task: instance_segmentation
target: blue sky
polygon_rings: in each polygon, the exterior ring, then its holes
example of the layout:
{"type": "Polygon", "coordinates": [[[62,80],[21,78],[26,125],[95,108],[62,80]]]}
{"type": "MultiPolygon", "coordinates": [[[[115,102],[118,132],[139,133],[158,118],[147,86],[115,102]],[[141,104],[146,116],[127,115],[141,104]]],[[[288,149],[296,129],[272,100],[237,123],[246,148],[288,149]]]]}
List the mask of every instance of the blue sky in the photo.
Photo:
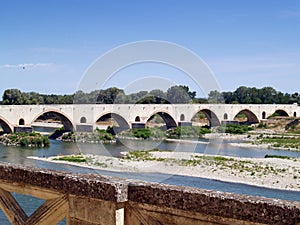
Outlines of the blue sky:
{"type": "MultiPolygon", "coordinates": [[[[221,90],[232,91],[241,85],[258,87],[271,86],[283,92],[300,92],[300,1],[294,0],[243,0],[213,0],[161,1],[153,0],[149,1],[69,0],[29,0],[25,1],[3,0],[0,5],[0,93],[9,88],[17,88],[23,91],[31,91],[62,94],[75,92],[87,69],[98,57],[117,46],[132,42],[144,40],[161,40],[175,43],[189,49],[198,55],[210,68],[214,73],[221,90]]],[[[131,81],[140,76],[163,76],[174,83],[189,85],[194,91],[201,92],[193,82],[172,68],[160,67],[156,65],[140,65],[125,69],[112,79],[108,85],[126,89],[131,81]]],[[[157,87],[154,82],[153,88],[157,87]]]]}

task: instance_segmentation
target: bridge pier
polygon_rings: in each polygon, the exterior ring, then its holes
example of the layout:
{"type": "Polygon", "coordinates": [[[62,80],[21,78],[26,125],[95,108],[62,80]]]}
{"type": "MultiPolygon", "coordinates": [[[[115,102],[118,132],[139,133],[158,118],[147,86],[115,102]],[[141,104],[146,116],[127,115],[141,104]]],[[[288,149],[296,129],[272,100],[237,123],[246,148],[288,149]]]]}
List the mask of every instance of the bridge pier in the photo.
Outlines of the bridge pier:
{"type": "Polygon", "coordinates": [[[34,129],[30,126],[15,126],[14,128],[14,132],[18,133],[19,132],[31,133],[33,130],[34,129]]]}
{"type": "Polygon", "coordinates": [[[76,131],[79,132],[90,132],[90,133],[94,131],[94,127],[93,125],[83,124],[80,124],[76,125],[76,131]]]}
{"type": "Polygon", "coordinates": [[[138,128],[145,128],[146,127],[146,123],[138,122],[134,122],[136,123],[132,123],[131,127],[133,128],[131,129],[138,128]]]}
{"type": "Polygon", "coordinates": [[[184,121],[180,121],[179,123],[178,121],[178,126],[182,127],[187,126],[192,126],[192,122],[184,121]]]}

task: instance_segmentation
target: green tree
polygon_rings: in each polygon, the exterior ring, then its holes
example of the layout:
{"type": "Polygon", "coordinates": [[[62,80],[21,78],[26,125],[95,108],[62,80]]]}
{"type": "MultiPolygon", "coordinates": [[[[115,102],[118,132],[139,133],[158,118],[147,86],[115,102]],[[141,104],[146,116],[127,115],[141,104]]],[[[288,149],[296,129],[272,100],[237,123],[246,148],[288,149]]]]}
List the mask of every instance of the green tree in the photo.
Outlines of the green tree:
{"type": "Polygon", "coordinates": [[[192,99],[193,100],[196,96],[196,91],[190,91],[188,86],[183,85],[179,85],[179,87],[180,87],[186,91],[186,94],[187,92],[191,100],[192,99]]]}
{"type": "Polygon", "coordinates": [[[3,99],[3,103],[9,105],[18,105],[22,104],[22,94],[20,90],[16,89],[7,89],[9,90],[5,90],[2,98],[3,99]]]}
{"type": "Polygon", "coordinates": [[[113,104],[117,98],[119,94],[124,94],[124,91],[115,87],[112,87],[105,90],[100,90],[98,95],[96,103],[99,104],[113,104]]]}
{"type": "Polygon", "coordinates": [[[211,91],[208,95],[208,102],[211,103],[224,103],[224,98],[223,93],[218,92],[220,91],[214,90],[216,91],[211,91]]]}
{"type": "Polygon", "coordinates": [[[187,103],[191,101],[191,99],[188,93],[185,89],[180,86],[171,86],[167,91],[167,100],[171,103],[187,103]]]}

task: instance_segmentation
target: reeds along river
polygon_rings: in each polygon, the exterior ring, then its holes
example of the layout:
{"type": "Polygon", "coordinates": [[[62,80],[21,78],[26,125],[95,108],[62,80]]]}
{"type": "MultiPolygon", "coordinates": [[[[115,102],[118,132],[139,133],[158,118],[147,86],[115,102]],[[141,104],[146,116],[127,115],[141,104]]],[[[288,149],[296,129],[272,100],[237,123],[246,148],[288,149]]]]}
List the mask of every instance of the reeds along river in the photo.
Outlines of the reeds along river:
{"type": "MultiPolygon", "coordinates": [[[[133,150],[147,150],[155,148],[166,150],[193,152],[224,155],[231,156],[250,157],[263,157],[267,154],[286,155],[296,157],[300,157],[300,152],[296,152],[277,150],[266,149],[244,148],[230,146],[226,142],[210,144],[203,144],[170,142],[122,140],[112,144],[98,144],[82,143],[78,144],[74,143],[66,143],[58,141],[51,141],[50,148],[33,149],[0,145],[0,161],[7,162],[29,166],[66,171],[77,173],[95,173],[113,176],[150,181],[161,182],[170,184],[215,190],[243,194],[260,196],[290,200],[300,201],[300,192],[285,191],[256,187],[242,184],[218,181],[214,180],[184,176],[170,175],[155,173],[126,173],[96,170],[61,164],[57,164],[29,159],[26,157],[31,156],[45,157],[59,155],[64,155],[78,153],[86,153],[106,155],[110,156],[119,157],[121,152],[133,150]]],[[[27,196],[18,195],[18,200],[22,203],[23,207],[29,214],[40,205],[43,201],[27,196]]],[[[0,224],[9,224],[4,214],[0,211],[0,224]]],[[[65,225],[65,222],[60,223],[65,225]]]]}

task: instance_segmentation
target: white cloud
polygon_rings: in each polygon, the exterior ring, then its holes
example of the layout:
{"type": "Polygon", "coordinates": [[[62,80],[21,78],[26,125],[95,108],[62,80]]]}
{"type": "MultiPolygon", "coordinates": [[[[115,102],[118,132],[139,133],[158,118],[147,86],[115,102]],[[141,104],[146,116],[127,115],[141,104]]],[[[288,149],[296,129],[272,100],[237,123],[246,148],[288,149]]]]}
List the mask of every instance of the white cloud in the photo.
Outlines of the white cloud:
{"type": "Polygon", "coordinates": [[[51,67],[55,64],[51,63],[24,63],[22,64],[5,64],[0,66],[0,68],[12,69],[17,68],[15,69],[22,68],[20,69],[36,68],[51,67]]]}

